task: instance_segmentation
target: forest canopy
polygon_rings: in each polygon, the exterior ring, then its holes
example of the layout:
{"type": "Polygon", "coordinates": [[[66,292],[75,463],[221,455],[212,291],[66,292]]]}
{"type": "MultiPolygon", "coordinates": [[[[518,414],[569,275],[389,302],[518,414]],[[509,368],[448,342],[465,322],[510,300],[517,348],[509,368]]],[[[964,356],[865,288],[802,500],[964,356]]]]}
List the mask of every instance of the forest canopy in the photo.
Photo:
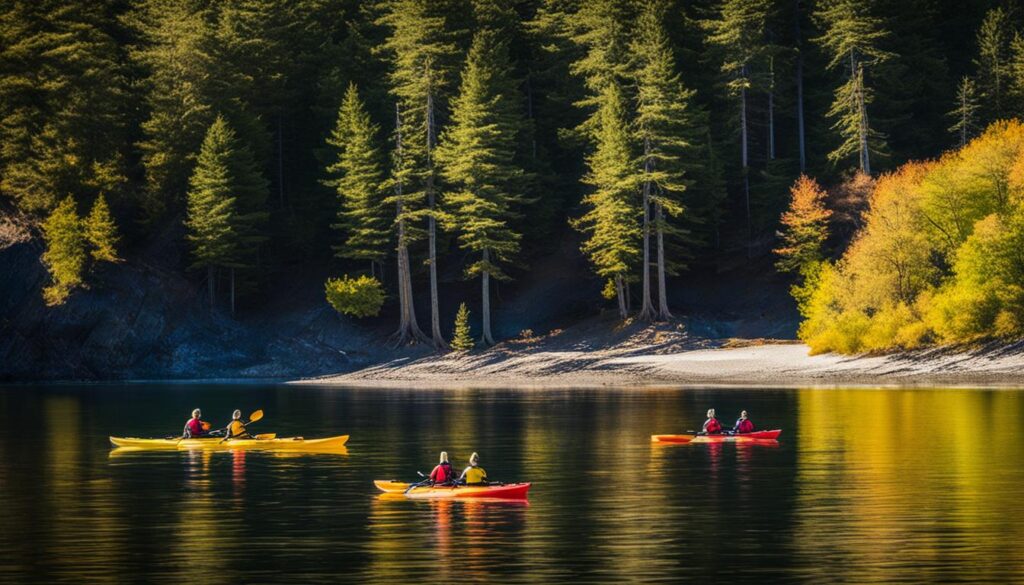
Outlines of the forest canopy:
{"type": "Polygon", "coordinates": [[[423,341],[443,350],[457,303],[465,300],[481,321],[481,342],[495,343],[491,322],[495,282],[529,278],[531,264],[573,243],[590,266],[596,285],[623,319],[670,320],[672,290],[687,286],[687,274],[745,265],[754,279],[770,275],[776,249],[806,320],[799,333],[816,351],[865,351],[1022,333],[1024,269],[1016,255],[1024,164],[1018,161],[1019,117],[1024,107],[1024,12],[1013,3],[942,0],[183,0],[11,0],[0,7],[0,198],[40,220],[51,278],[46,302],[59,305],[103,272],[89,270],[95,262],[136,262],[158,237],[182,252],[171,268],[189,275],[212,311],[259,311],[273,287],[304,265],[322,265],[330,302],[348,315],[387,315],[399,322],[395,342],[423,341]],[[442,299],[457,278],[478,291],[468,298],[442,299]],[[417,316],[417,298],[429,298],[428,310],[417,316]]]}

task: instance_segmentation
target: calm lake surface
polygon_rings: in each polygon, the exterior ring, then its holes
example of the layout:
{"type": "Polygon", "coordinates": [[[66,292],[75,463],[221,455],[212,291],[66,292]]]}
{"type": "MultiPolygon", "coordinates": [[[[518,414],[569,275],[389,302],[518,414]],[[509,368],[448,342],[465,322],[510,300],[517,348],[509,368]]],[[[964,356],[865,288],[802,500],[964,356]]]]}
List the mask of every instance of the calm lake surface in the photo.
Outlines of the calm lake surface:
{"type": "Polygon", "coordinates": [[[201,582],[236,583],[383,581],[601,582],[707,580],[789,582],[1024,582],[1024,392],[1001,390],[743,390],[403,391],[260,385],[0,386],[0,582],[174,583],[201,582]],[[253,430],[311,437],[350,433],[347,453],[302,455],[247,452],[150,452],[113,455],[106,436],[160,436],[178,432],[196,405],[216,424],[226,424],[232,408],[266,411],[253,430]],[[444,449],[460,469],[475,450],[492,479],[533,481],[528,503],[380,500],[371,480],[415,478],[416,469],[428,472],[444,449]],[[678,433],[699,426],[710,406],[728,423],[745,407],[760,428],[784,428],[778,445],[650,445],[651,433],[678,433]]]}

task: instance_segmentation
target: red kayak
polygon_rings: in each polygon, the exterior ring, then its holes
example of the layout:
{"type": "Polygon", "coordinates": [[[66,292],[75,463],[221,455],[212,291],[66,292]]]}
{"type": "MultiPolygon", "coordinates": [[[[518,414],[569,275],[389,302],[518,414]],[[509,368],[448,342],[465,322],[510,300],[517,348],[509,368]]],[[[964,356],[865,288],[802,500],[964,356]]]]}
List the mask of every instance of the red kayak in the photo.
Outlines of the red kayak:
{"type": "Polygon", "coordinates": [[[731,435],[727,434],[702,435],[696,434],[666,435],[651,435],[651,443],[666,443],[670,444],[691,443],[747,442],[770,441],[776,441],[782,431],[778,429],[774,430],[758,431],[748,433],[731,435]]]}
{"type": "Polygon", "coordinates": [[[526,499],[531,483],[498,484],[478,486],[418,486],[410,488],[411,484],[392,480],[374,480],[376,487],[387,494],[403,495],[408,498],[417,499],[452,498],[520,499],[526,499]]]}

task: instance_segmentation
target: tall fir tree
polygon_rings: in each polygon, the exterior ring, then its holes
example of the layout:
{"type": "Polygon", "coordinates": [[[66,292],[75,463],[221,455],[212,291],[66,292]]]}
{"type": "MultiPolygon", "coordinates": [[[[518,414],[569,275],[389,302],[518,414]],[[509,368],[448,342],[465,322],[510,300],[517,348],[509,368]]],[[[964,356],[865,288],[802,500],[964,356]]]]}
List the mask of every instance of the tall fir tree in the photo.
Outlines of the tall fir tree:
{"type": "Polygon", "coordinates": [[[59,305],[65,302],[73,289],[82,285],[87,257],[85,233],[82,222],[77,212],[75,201],[71,196],[67,196],[53,210],[41,226],[46,247],[41,259],[50,274],[51,284],[43,289],[43,296],[47,305],[59,305]]]}
{"type": "Polygon", "coordinates": [[[995,7],[987,12],[979,28],[977,35],[978,56],[976,60],[978,84],[985,103],[986,123],[1001,119],[1007,115],[1009,104],[1011,49],[1014,32],[1011,17],[1003,7],[995,7]]]}
{"type": "Polygon", "coordinates": [[[89,244],[91,257],[97,261],[116,262],[120,260],[118,256],[117,249],[119,238],[117,227],[112,217],[105,196],[101,195],[96,198],[90,211],[83,224],[85,237],[89,244]]]}
{"type": "Polygon", "coordinates": [[[649,2],[640,16],[631,49],[633,74],[636,86],[636,118],[634,122],[634,140],[641,152],[639,160],[642,201],[642,277],[641,318],[666,320],[672,317],[668,306],[666,276],[674,273],[674,265],[666,256],[665,237],[679,236],[684,232],[669,219],[682,215],[684,208],[681,197],[687,186],[684,176],[687,163],[683,157],[693,157],[696,150],[689,141],[698,131],[697,121],[690,106],[693,92],[684,87],[676,70],[675,58],[664,24],[666,4],[662,2],[649,2]],[[652,228],[655,234],[658,299],[658,308],[653,305],[650,282],[650,239],[652,228]]]}
{"type": "Polygon", "coordinates": [[[489,345],[495,344],[491,328],[490,293],[490,278],[508,279],[500,264],[511,262],[519,252],[521,235],[511,224],[518,214],[517,209],[523,202],[524,172],[515,162],[518,134],[523,125],[517,88],[512,73],[507,42],[502,39],[499,32],[486,28],[476,33],[463,70],[459,96],[454,100],[451,123],[436,154],[445,179],[452,188],[445,195],[446,216],[452,231],[457,232],[461,247],[480,256],[466,267],[467,277],[480,276],[482,289],[482,343],[489,345]]]}
{"type": "Polygon", "coordinates": [[[115,196],[125,195],[128,178],[126,151],[131,113],[128,75],[116,40],[119,9],[112,1],[66,2],[55,0],[40,0],[33,2],[9,2],[0,11],[0,112],[0,192],[14,199],[24,211],[46,211],[52,209],[69,193],[89,199],[102,191],[115,196]]]}
{"type": "Polygon", "coordinates": [[[395,108],[395,127],[393,138],[391,173],[389,185],[393,193],[385,199],[385,204],[394,206],[395,212],[393,225],[396,242],[396,264],[398,280],[399,302],[399,328],[392,336],[392,340],[396,346],[404,344],[429,341],[418,325],[415,311],[409,245],[423,237],[423,230],[417,227],[427,212],[423,202],[425,192],[406,188],[412,181],[414,166],[410,158],[406,153],[403,121],[400,108],[396,103],[395,108]]]}
{"type": "Polygon", "coordinates": [[[230,272],[230,312],[235,313],[236,281],[236,270],[252,268],[259,244],[266,239],[261,230],[267,214],[263,209],[267,194],[267,184],[257,168],[247,145],[242,143],[223,117],[218,116],[208,130],[203,142],[190,183],[186,224],[194,258],[193,268],[206,268],[211,309],[215,301],[215,287],[217,268],[227,268],[230,272]]]}
{"type": "Polygon", "coordinates": [[[956,92],[954,109],[947,114],[955,122],[948,128],[949,132],[955,135],[958,147],[962,148],[977,135],[979,128],[978,111],[980,107],[978,100],[976,83],[969,77],[965,76],[961,80],[956,92]]]}
{"type": "Polygon", "coordinates": [[[750,118],[749,95],[759,84],[757,67],[766,62],[773,53],[772,48],[766,37],[767,24],[772,5],[771,0],[724,0],[718,17],[705,23],[709,33],[708,42],[719,49],[722,54],[721,72],[727,76],[726,86],[728,91],[738,102],[738,125],[740,140],[740,171],[742,176],[748,252],[749,253],[753,235],[751,207],[750,170],[750,118]]]}
{"type": "Polygon", "coordinates": [[[392,93],[402,105],[406,131],[403,136],[406,155],[416,172],[410,174],[404,189],[424,191],[428,213],[427,217],[428,265],[430,278],[431,318],[432,341],[436,349],[448,348],[440,329],[438,282],[437,223],[438,216],[437,179],[435,152],[439,129],[438,118],[448,99],[458,52],[453,32],[446,21],[449,2],[434,0],[387,0],[383,5],[384,13],[379,22],[387,27],[390,33],[383,47],[391,61],[390,80],[392,93]]]}
{"type": "Polygon", "coordinates": [[[853,155],[857,156],[859,169],[866,174],[871,175],[871,154],[883,152],[884,136],[870,125],[868,107],[874,99],[867,74],[871,67],[889,59],[893,55],[879,47],[887,35],[880,20],[872,14],[873,3],[866,0],[824,0],[815,13],[825,34],[817,40],[830,57],[829,68],[845,68],[845,81],[836,89],[834,101],[827,115],[835,120],[833,127],[840,139],[840,145],[828,155],[832,163],[838,163],[853,155]]]}
{"type": "Polygon", "coordinates": [[[581,248],[593,264],[598,275],[608,280],[617,302],[620,318],[625,319],[628,315],[627,290],[629,274],[641,256],[640,244],[641,230],[638,219],[640,211],[636,195],[636,175],[624,98],[616,83],[608,83],[602,93],[599,111],[596,151],[588,158],[588,173],[583,181],[594,189],[585,196],[583,202],[587,209],[584,215],[574,220],[573,225],[587,236],[581,248]]]}
{"type": "Polygon", "coordinates": [[[346,92],[338,114],[337,123],[327,142],[336,149],[336,161],[326,169],[333,178],[327,182],[336,189],[339,200],[338,222],[332,226],[342,232],[343,244],[335,247],[337,257],[370,262],[370,276],[377,276],[379,266],[382,277],[382,265],[387,256],[391,233],[391,227],[384,202],[386,189],[380,151],[376,143],[379,128],[372,122],[354,82],[346,92]]]}

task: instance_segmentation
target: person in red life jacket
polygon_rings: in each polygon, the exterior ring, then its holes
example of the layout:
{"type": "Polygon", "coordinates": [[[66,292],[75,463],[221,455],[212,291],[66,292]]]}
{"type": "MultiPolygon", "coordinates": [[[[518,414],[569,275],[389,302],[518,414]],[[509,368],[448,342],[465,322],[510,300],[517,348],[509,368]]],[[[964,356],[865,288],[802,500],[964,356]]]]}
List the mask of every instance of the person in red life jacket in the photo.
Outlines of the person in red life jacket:
{"type": "Polygon", "coordinates": [[[441,452],[439,463],[431,472],[429,478],[433,485],[444,485],[449,483],[454,480],[454,474],[453,469],[449,461],[447,452],[441,452]]]}
{"type": "Polygon", "coordinates": [[[753,423],[749,420],[747,410],[742,410],[740,415],[734,426],[733,431],[736,434],[741,434],[754,432],[755,428],[753,423]]]}
{"type": "Polygon", "coordinates": [[[193,438],[200,437],[206,434],[209,424],[205,423],[201,420],[201,410],[197,408],[193,410],[191,419],[188,420],[184,428],[183,434],[182,438],[193,438]]]}
{"type": "Polygon", "coordinates": [[[720,434],[722,430],[722,427],[715,417],[715,410],[710,408],[707,412],[707,419],[703,425],[702,430],[702,434],[720,434]]]}

